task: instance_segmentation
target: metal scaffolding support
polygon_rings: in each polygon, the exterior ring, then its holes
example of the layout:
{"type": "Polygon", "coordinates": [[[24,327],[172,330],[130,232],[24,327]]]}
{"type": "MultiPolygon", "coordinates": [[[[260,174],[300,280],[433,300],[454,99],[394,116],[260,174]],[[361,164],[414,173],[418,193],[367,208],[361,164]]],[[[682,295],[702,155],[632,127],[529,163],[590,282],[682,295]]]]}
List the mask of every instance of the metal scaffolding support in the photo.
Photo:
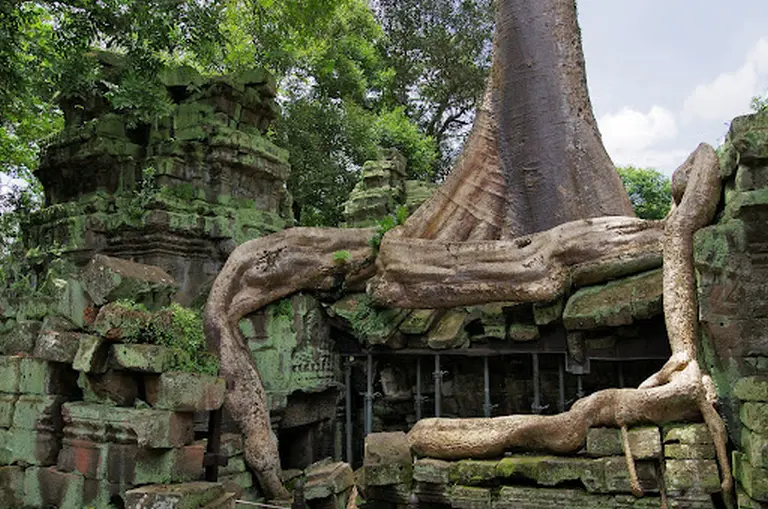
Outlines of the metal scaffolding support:
{"type": "Polygon", "coordinates": [[[442,385],[443,377],[445,373],[441,369],[441,363],[440,354],[435,354],[435,370],[433,374],[434,380],[435,408],[435,417],[440,417],[441,413],[441,407],[442,385]]]}
{"type": "Polygon", "coordinates": [[[352,358],[348,357],[345,362],[345,408],[346,416],[345,428],[346,450],[346,462],[351,465],[353,464],[353,452],[352,415],[352,358]]]}
{"type": "Polygon", "coordinates": [[[617,361],[618,380],[619,388],[624,388],[625,386],[624,373],[623,368],[623,364],[619,361],[618,363],[617,361]]]}
{"type": "Polygon", "coordinates": [[[366,373],[366,378],[367,380],[365,398],[365,425],[364,432],[366,436],[372,432],[373,414],[373,402],[374,398],[373,387],[373,361],[371,353],[367,354],[366,373]]]}
{"type": "Polygon", "coordinates": [[[578,376],[577,374],[577,392],[576,394],[579,399],[583,397],[584,397],[585,393],[583,387],[583,375],[579,374],[578,376]]]}
{"type": "Polygon", "coordinates": [[[416,421],[421,420],[423,412],[423,403],[426,398],[422,394],[422,382],[421,361],[421,357],[417,355],[416,360],[416,393],[414,397],[414,404],[416,417],[416,421]]]}
{"type": "Polygon", "coordinates": [[[565,360],[561,359],[558,364],[558,386],[559,390],[558,407],[558,412],[563,413],[565,410],[565,368],[564,364],[565,360]]]}
{"type": "Polygon", "coordinates": [[[483,358],[484,364],[484,405],[483,403],[484,416],[487,418],[491,416],[493,405],[491,404],[490,385],[489,360],[487,356],[483,358]]]}
{"type": "Polygon", "coordinates": [[[533,380],[534,398],[532,406],[531,406],[533,413],[538,414],[546,407],[542,406],[541,401],[540,374],[539,361],[539,357],[538,353],[533,353],[532,356],[533,380]]]}

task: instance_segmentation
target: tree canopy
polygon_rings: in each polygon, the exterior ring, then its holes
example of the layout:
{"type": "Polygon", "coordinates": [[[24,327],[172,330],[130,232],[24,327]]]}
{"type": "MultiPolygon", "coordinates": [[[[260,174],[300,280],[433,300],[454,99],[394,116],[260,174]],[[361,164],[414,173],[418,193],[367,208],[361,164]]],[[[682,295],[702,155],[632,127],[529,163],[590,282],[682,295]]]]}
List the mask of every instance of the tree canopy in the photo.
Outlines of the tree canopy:
{"type": "Polygon", "coordinates": [[[628,194],[634,210],[638,218],[659,220],[664,218],[670,210],[672,199],[670,179],[656,170],[649,168],[640,168],[632,166],[626,166],[617,168],[623,184],[628,194]]]}

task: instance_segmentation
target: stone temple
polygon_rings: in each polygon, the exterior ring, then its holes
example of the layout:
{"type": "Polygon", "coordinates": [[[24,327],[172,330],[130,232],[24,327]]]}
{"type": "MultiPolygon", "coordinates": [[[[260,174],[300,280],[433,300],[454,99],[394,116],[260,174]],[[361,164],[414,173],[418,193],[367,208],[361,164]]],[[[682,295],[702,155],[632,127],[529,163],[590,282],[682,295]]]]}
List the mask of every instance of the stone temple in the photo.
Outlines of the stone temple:
{"type": "MultiPolygon", "coordinates": [[[[243,456],[243,436],[221,408],[227,388],[206,348],[198,315],[178,304],[200,310],[216,275],[236,245],[292,226],[288,153],[268,140],[267,129],[277,113],[275,80],[261,69],[210,78],[184,67],[165,70],[161,78],[173,103],[172,113],[149,124],[137,123],[109,107],[102,92],[63,103],[66,128],[46,143],[38,175],[45,189],[45,204],[23,232],[26,247],[57,250],[69,269],[49,282],[46,292],[26,296],[4,288],[0,300],[0,508],[236,507],[236,500],[267,503],[243,456]]],[[[371,508],[533,509],[554,507],[725,508],[714,447],[704,424],[695,422],[633,428],[628,433],[645,497],[633,496],[617,428],[592,428],[581,451],[565,456],[513,450],[495,459],[447,461],[413,456],[404,435],[417,420],[432,416],[472,417],[563,412],[578,398],[608,387],[634,387],[661,367],[670,354],[662,307],[661,258],[638,272],[603,284],[581,287],[553,301],[524,304],[497,302],[463,308],[407,310],[377,307],[365,293],[291,295],[240,321],[240,328],[268,393],[272,426],[278,439],[284,481],[312,508],[345,507],[353,490],[371,508]]],[[[718,409],[727,422],[738,508],[768,508],[768,145],[768,113],[736,118],[720,151],[724,191],[715,222],[695,234],[702,355],[718,389],[718,409]]],[[[407,160],[389,148],[363,167],[361,178],[345,206],[347,226],[370,226],[401,208],[411,213],[434,191],[430,185],[407,180],[407,160]]],[[[100,53],[100,64],[116,77],[122,71],[119,59],[100,53]]]]}

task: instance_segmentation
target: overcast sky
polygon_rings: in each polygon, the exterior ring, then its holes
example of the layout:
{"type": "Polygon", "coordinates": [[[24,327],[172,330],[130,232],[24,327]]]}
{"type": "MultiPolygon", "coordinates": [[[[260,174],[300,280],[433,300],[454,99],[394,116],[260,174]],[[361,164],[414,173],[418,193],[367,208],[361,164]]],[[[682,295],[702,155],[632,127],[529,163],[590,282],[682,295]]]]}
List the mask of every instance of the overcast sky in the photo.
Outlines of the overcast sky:
{"type": "Polygon", "coordinates": [[[653,167],[669,175],[702,140],[718,146],[732,118],[748,112],[751,97],[768,91],[768,0],[731,0],[726,2],[709,0],[577,0],[591,98],[605,145],[616,164],[653,167]]]}

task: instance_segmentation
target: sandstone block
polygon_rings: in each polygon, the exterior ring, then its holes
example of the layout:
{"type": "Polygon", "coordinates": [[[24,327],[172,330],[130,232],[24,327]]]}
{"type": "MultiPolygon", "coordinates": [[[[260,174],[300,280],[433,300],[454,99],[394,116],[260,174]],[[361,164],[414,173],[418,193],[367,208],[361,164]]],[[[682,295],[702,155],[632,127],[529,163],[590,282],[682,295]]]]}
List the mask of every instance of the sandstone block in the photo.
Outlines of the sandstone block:
{"type": "MultiPolygon", "coordinates": [[[[654,459],[660,457],[662,449],[659,429],[654,426],[630,428],[629,432],[629,441],[632,454],[635,459],[654,459]]],[[[620,430],[615,428],[590,428],[587,437],[587,453],[593,456],[616,456],[624,454],[621,442],[620,430]]]]}
{"type": "Polygon", "coordinates": [[[761,401],[768,402],[768,377],[760,376],[752,376],[739,379],[734,386],[733,390],[733,394],[735,397],[744,401],[761,401]]]}
{"type": "Polygon", "coordinates": [[[66,401],[66,397],[54,395],[20,395],[15,405],[13,419],[13,426],[17,428],[31,430],[45,431],[56,433],[60,432],[62,428],[61,411],[61,405],[66,401]]]}
{"type": "Polygon", "coordinates": [[[327,498],[343,492],[349,488],[354,484],[354,476],[349,464],[339,462],[310,466],[306,471],[306,482],[304,488],[304,493],[305,499],[310,500],[327,498]]]}
{"type": "Polygon", "coordinates": [[[548,456],[535,456],[521,455],[506,457],[499,461],[496,470],[497,478],[524,478],[543,486],[554,486],[566,482],[580,482],[590,492],[606,492],[604,469],[605,465],[604,461],[583,458],[548,456]]]}
{"type": "Polygon", "coordinates": [[[73,402],[62,405],[62,414],[64,422],[64,436],[68,438],[77,438],[91,440],[98,442],[112,441],[122,443],[137,443],[140,447],[155,448],[168,448],[179,447],[192,443],[194,436],[194,418],[192,413],[184,413],[153,409],[143,409],[93,404],[82,402],[73,402]]]}
{"type": "Polygon", "coordinates": [[[85,504],[83,499],[85,478],[77,473],[69,473],[58,471],[55,467],[43,468],[34,467],[26,469],[24,480],[24,502],[26,506],[36,507],[82,508],[85,504]]]}
{"type": "Polygon", "coordinates": [[[666,461],[666,466],[664,474],[665,487],[669,493],[676,494],[703,493],[714,493],[720,491],[720,479],[716,461],[712,460],[671,459],[666,461]]]}
{"type": "Polygon", "coordinates": [[[419,482],[434,484],[448,484],[450,481],[450,475],[452,467],[452,463],[446,461],[428,458],[421,458],[414,461],[413,479],[419,482]]]}
{"type": "Polygon", "coordinates": [[[664,445],[664,454],[665,458],[674,459],[715,459],[716,455],[714,444],[685,444],[673,443],[664,445]]]}
{"type": "Polygon", "coordinates": [[[15,428],[0,431],[0,465],[22,464],[44,466],[55,464],[59,449],[59,443],[56,435],[50,432],[15,428]]]}
{"type": "Polygon", "coordinates": [[[161,346],[144,344],[116,344],[111,347],[110,365],[120,369],[148,373],[160,373],[166,370],[172,360],[173,355],[170,349],[161,346]]]}
{"type": "Polygon", "coordinates": [[[19,365],[18,392],[29,394],[46,394],[71,395],[76,392],[76,373],[65,364],[49,362],[31,358],[20,358],[19,365]]]}
{"type": "Polygon", "coordinates": [[[7,428],[12,426],[13,420],[13,415],[15,408],[16,402],[19,398],[19,394],[14,394],[0,393],[0,428],[7,428]]]}
{"type": "Polygon", "coordinates": [[[371,433],[365,439],[363,470],[364,482],[366,486],[382,486],[409,483],[411,479],[413,467],[410,449],[405,433],[401,432],[393,432],[391,433],[371,433]]]}
{"type": "Polygon", "coordinates": [[[183,484],[167,485],[156,485],[146,486],[127,491],[125,495],[126,507],[133,509],[152,509],[163,507],[184,509],[200,508],[210,503],[224,495],[224,491],[221,483],[192,482],[183,484]]]}
{"type": "Polygon", "coordinates": [[[70,331],[65,331],[46,327],[46,321],[38,337],[33,354],[35,358],[52,362],[57,362],[71,364],[74,360],[80,344],[80,340],[83,334],[70,331]]]}
{"type": "Polygon", "coordinates": [[[427,342],[429,347],[433,349],[445,349],[457,347],[465,343],[468,337],[464,326],[467,315],[464,311],[456,311],[452,310],[447,312],[428,333],[427,342]]]}
{"type": "Polygon", "coordinates": [[[34,350],[36,340],[42,325],[41,321],[22,321],[17,323],[9,330],[0,335],[0,354],[5,355],[28,354],[34,350]]]}
{"type": "Polygon", "coordinates": [[[665,425],[662,432],[664,444],[682,444],[686,445],[707,444],[713,444],[712,439],[707,426],[705,423],[674,423],[676,424],[665,425]]]}
{"type": "Polygon", "coordinates": [[[170,299],[179,286],[174,279],[159,267],[141,264],[126,260],[100,255],[95,255],[82,271],[80,278],[86,291],[97,306],[123,299],[130,299],[145,305],[150,309],[159,309],[170,304],[170,299]]]}
{"type": "MultiPolygon", "coordinates": [[[[629,478],[629,474],[624,457],[606,457],[601,460],[604,466],[606,491],[613,493],[631,493],[631,488],[629,478]]],[[[645,492],[654,492],[659,490],[659,484],[655,461],[644,460],[636,462],[636,467],[637,473],[641,486],[645,492]]]]}
{"type": "Polygon", "coordinates": [[[15,466],[5,466],[0,468],[0,507],[8,508],[23,507],[24,483],[24,468],[15,466]]]}
{"type": "Polygon", "coordinates": [[[19,393],[19,382],[21,357],[15,356],[0,356],[0,392],[9,393],[19,393]]]}
{"type": "Polygon", "coordinates": [[[83,400],[88,403],[103,404],[121,406],[132,406],[138,395],[138,385],[137,380],[128,373],[120,371],[109,370],[103,374],[89,374],[82,371],[78,379],[78,384],[83,391],[83,400]]]}
{"type": "Polygon", "coordinates": [[[492,491],[490,488],[471,487],[458,485],[453,485],[446,491],[446,495],[450,502],[452,508],[461,509],[491,509],[492,491]]]}
{"type": "Polygon", "coordinates": [[[761,468],[768,468],[768,436],[761,434],[752,432],[744,427],[741,432],[741,449],[744,455],[751,465],[761,468]]]}
{"type": "Polygon", "coordinates": [[[768,469],[754,467],[742,453],[738,451],[733,451],[733,475],[741,487],[748,496],[753,499],[762,502],[768,502],[768,469]]]}
{"type": "Polygon", "coordinates": [[[759,433],[768,434],[768,403],[748,401],[743,403],[740,410],[740,418],[742,423],[751,430],[759,433]]]}
{"type": "Polygon", "coordinates": [[[100,374],[106,372],[109,352],[109,344],[105,341],[97,336],[83,335],[80,339],[79,346],[72,365],[75,370],[89,373],[100,374]]]}
{"type": "Polygon", "coordinates": [[[185,412],[211,411],[220,408],[223,403],[226,387],[224,379],[212,376],[180,372],[166,372],[159,375],[146,375],[145,381],[147,401],[155,408],[185,412]]]}

